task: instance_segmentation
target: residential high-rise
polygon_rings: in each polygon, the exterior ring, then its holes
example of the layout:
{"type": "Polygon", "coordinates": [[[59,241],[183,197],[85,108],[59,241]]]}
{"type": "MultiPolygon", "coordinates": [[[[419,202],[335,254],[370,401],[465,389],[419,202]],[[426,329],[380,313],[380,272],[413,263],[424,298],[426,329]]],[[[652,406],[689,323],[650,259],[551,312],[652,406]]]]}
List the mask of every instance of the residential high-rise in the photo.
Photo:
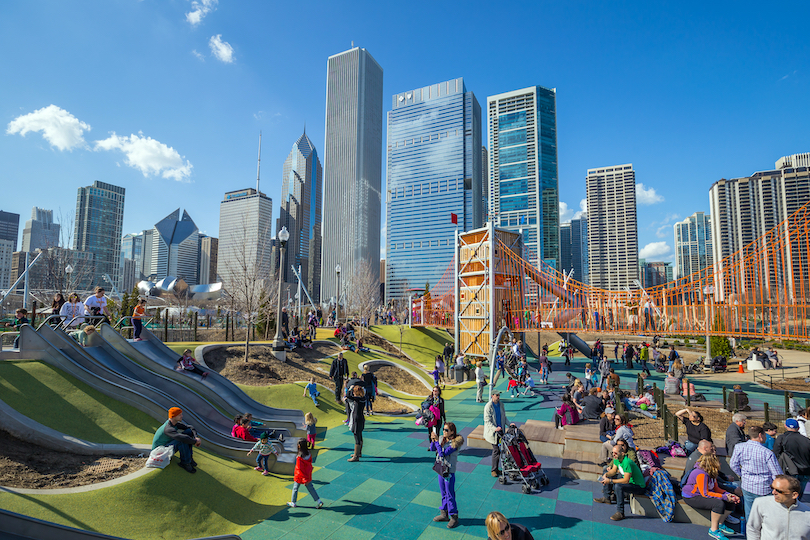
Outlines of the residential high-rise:
{"type": "Polygon", "coordinates": [[[481,155],[482,179],[482,213],[483,211],[482,223],[485,223],[489,221],[489,202],[490,198],[489,189],[488,156],[488,152],[486,147],[482,145],[481,149],[482,157],[481,155]]]}
{"type": "MultiPolygon", "coordinates": [[[[709,198],[711,217],[711,239],[715,271],[718,276],[723,275],[724,266],[728,264],[725,259],[750,244],[785,220],[800,208],[810,201],[810,167],[807,162],[809,154],[797,154],[781,158],[776,162],[775,169],[757,172],[749,177],[717,180],[710,189],[709,198]]],[[[769,261],[769,268],[763,268],[762,272],[802,272],[805,267],[802,258],[807,256],[804,246],[796,245],[791,254],[795,261],[785,261],[783,268],[780,261],[769,261]]],[[[768,289],[771,283],[750,273],[746,278],[751,285],[742,291],[721,286],[721,276],[716,282],[716,299],[724,300],[727,293],[742,293],[761,288],[758,282],[768,289]]],[[[793,297],[800,293],[796,291],[783,291],[793,297]]]]}
{"type": "Polygon", "coordinates": [[[711,232],[711,217],[701,212],[696,212],[683,221],[674,224],[675,251],[677,275],[678,279],[687,277],[713,265],[713,256],[711,232]]]}
{"type": "Polygon", "coordinates": [[[142,279],[144,275],[142,271],[143,263],[143,233],[138,233],[134,234],[125,234],[122,239],[121,262],[122,274],[121,283],[118,287],[123,291],[129,291],[131,288],[124,287],[124,271],[125,265],[125,261],[129,259],[132,263],[136,283],[142,279]]]}
{"type": "Polygon", "coordinates": [[[10,240],[0,239],[0,290],[8,289],[12,283],[11,277],[12,265],[12,258],[14,251],[13,244],[10,240]]]}
{"type": "Polygon", "coordinates": [[[321,250],[322,234],[321,228],[322,208],[323,170],[316,150],[313,143],[305,133],[294,144],[283,165],[282,194],[280,202],[280,213],[276,227],[276,235],[285,225],[291,236],[287,244],[284,267],[280,270],[284,283],[297,286],[297,280],[291,268],[301,266],[301,275],[303,282],[314,302],[318,302],[320,297],[321,250]]]}
{"type": "Polygon", "coordinates": [[[136,269],[139,264],[139,269],[144,278],[145,279],[156,277],[151,274],[153,255],[153,245],[154,229],[148,229],[141,232],[142,240],[142,253],[140,259],[137,259],[136,269]]]}
{"type": "Polygon", "coordinates": [[[154,274],[158,280],[170,276],[183,279],[188,285],[198,285],[199,253],[199,230],[185,209],[181,217],[179,208],[154,225],[152,257],[150,274],[154,274]]]}
{"type": "Polygon", "coordinates": [[[337,279],[335,268],[340,265],[343,276],[354,276],[361,261],[369,265],[371,276],[379,280],[381,213],[381,165],[383,114],[383,69],[364,48],[353,48],[348,51],[329,57],[327,65],[327,90],[324,158],[324,187],[323,234],[320,297],[324,300],[337,296],[337,279]]]}
{"type": "Polygon", "coordinates": [[[18,240],[20,215],[18,214],[7,212],[0,210],[0,240],[10,240],[13,244],[13,250],[17,252],[17,244],[18,240]]]}
{"type": "Polygon", "coordinates": [[[116,286],[119,282],[123,215],[124,210],[125,188],[95,180],[92,186],[78,188],[74,242],[74,250],[93,253],[95,262],[95,270],[93,281],[99,286],[103,286],[105,273],[116,286]]]}
{"type": "Polygon", "coordinates": [[[633,281],[639,278],[637,221],[635,175],[632,164],[626,164],[600,168],[588,169],[586,185],[588,216],[588,249],[590,285],[599,288],[618,291],[637,288],[633,281]]]}
{"type": "Polygon", "coordinates": [[[673,281],[673,269],[670,262],[648,262],[644,259],[639,259],[639,280],[644,289],[659,286],[673,281]]]}
{"type": "Polygon", "coordinates": [[[199,284],[208,284],[217,282],[218,240],[217,238],[201,235],[200,242],[200,257],[199,284]]]}
{"type": "Polygon", "coordinates": [[[60,225],[53,222],[53,211],[34,207],[32,211],[32,215],[31,219],[27,221],[23,231],[21,251],[33,252],[37,249],[45,249],[53,247],[59,247],[60,237],[60,225]]]}
{"type": "Polygon", "coordinates": [[[240,190],[227,192],[220,204],[219,245],[217,263],[217,273],[226,288],[238,284],[234,282],[247,275],[245,269],[258,270],[250,274],[263,276],[259,279],[268,279],[271,274],[272,248],[273,244],[272,222],[272,200],[263,193],[253,188],[248,188],[240,190]]]}
{"type": "Polygon", "coordinates": [[[392,110],[388,113],[387,160],[387,222],[385,298],[389,301],[407,299],[407,289],[437,283],[454,259],[455,229],[465,231],[482,227],[481,108],[473,93],[466,89],[463,79],[459,78],[438,84],[393,95],[392,110]],[[455,214],[457,225],[451,221],[451,214],[455,214]]]}
{"type": "Polygon", "coordinates": [[[588,245],[588,230],[587,215],[581,217],[560,225],[560,263],[559,270],[567,274],[573,269],[572,279],[585,284],[589,284],[588,245]]]}
{"type": "Polygon", "coordinates": [[[559,203],[556,119],[556,90],[535,86],[488,97],[489,144],[489,217],[501,228],[522,233],[524,246],[529,249],[526,258],[534,262],[542,260],[554,267],[558,267],[560,253],[559,238],[559,203]]]}

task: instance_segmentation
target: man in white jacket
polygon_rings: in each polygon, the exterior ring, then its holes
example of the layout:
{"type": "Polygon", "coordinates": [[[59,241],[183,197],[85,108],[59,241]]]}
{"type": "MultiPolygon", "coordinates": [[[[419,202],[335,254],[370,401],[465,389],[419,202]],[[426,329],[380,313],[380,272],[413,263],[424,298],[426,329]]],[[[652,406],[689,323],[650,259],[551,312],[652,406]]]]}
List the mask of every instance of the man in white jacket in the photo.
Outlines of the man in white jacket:
{"type": "Polygon", "coordinates": [[[771,485],[773,495],[761,497],[754,500],[747,525],[746,531],[748,540],[810,540],[810,506],[799,501],[801,495],[799,482],[796,478],[786,475],[777,475],[771,485]]]}
{"type": "Polygon", "coordinates": [[[505,426],[514,426],[514,424],[510,424],[507,418],[504,405],[500,400],[500,391],[493,391],[489,402],[485,405],[484,412],[484,439],[492,445],[492,476],[496,477],[500,475],[499,465],[500,451],[498,444],[498,439],[503,433],[505,426]]]}

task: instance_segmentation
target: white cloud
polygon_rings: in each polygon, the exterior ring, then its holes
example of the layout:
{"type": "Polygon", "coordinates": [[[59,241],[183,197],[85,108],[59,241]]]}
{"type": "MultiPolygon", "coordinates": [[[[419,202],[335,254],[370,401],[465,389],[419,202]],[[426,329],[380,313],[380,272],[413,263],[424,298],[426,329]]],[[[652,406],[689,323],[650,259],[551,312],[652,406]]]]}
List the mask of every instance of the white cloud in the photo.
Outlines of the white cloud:
{"type": "Polygon", "coordinates": [[[639,252],[639,258],[650,259],[655,259],[664,257],[670,254],[672,248],[664,241],[660,242],[652,242],[643,247],[639,252]]]}
{"type": "Polygon", "coordinates": [[[186,14],[186,20],[193,26],[199,25],[203,18],[216,8],[219,0],[194,0],[192,3],[192,11],[186,14]]]}
{"type": "Polygon", "coordinates": [[[205,61],[205,59],[204,55],[200,53],[195,49],[193,51],[192,49],[192,54],[198,59],[202,61],[205,61]]]}
{"type": "Polygon", "coordinates": [[[560,201],[559,204],[559,223],[569,223],[573,219],[580,219],[587,211],[587,200],[582,198],[579,204],[580,210],[576,212],[571,208],[569,207],[567,203],[560,201]]]}
{"type": "Polygon", "coordinates": [[[91,126],[79,120],[67,111],[52,104],[46,107],[16,118],[9,123],[6,132],[8,134],[19,134],[24,136],[29,132],[41,132],[44,139],[52,146],[62,151],[67,150],[71,151],[75,148],[87,146],[82,133],[91,130],[91,126]]]}
{"type": "Polygon", "coordinates": [[[233,63],[233,55],[234,51],[232,46],[228,43],[221,40],[221,34],[211,37],[209,41],[209,46],[214,56],[219,60],[226,63],[233,63]]]}
{"type": "Polygon", "coordinates": [[[645,189],[643,182],[636,184],[636,200],[638,204],[645,205],[651,205],[663,202],[665,198],[657,193],[654,188],[645,189]]]}
{"type": "Polygon", "coordinates": [[[159,174],[164,178],[171,178],[178,181],[187,181],[194,166],[174,149],[149,137],[145,137],[141,134],[120,137],[113,131],[107,139],[95,142],[95,150],[121,150],[125,155],[125,164],[139,170],[146,177],[159,174]]]}
{"type": "MultiPolygon", "coordinates": [[[[660,222],[660,225],[656,231],[656,236],[660,238],[672,237],[674,233],[672,223],[681,218],[680,217],[679,214],[675,213],[665,215],[664,220],[660,222]]],[[[655,221],[651,225],[656,225],[655,221]]]]}

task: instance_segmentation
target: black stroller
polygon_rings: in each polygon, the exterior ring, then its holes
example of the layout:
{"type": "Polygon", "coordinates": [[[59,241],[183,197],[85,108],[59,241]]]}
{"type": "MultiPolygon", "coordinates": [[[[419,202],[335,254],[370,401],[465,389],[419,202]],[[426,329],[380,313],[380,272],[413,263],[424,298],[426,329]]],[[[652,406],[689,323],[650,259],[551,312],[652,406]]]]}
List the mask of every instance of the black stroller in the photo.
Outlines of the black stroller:
{"type": "Polygon", "coordinates": [[[519,481],[523,482],[522,491],[526,494],[531,493],[533,489],[539,490],[541,486],[549,485],[549,479],[534,456],[528,445],[528,441],[522,431],[516,427],[509,427],[499,440],[500,454],[500,464],[501,474],[498,479],[501,484],[508,484],[507,476],[513,481],[519,481]]]}
{"type": "Polygon", "coordinates": [[[711,362],[710,369],[712,373],[723,372],[727,372],[727,357],[720,355],[713,358],[711,362]]]}

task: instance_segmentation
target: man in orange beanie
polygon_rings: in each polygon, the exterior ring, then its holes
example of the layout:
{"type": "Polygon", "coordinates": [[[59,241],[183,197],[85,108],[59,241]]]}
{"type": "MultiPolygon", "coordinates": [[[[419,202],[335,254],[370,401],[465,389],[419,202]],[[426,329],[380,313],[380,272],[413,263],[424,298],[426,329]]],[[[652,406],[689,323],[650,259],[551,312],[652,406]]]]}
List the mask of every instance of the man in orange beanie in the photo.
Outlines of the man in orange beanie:
{"type": "Polygon", "coordinates": [[[190,473],[195,473],[197,464],[193,459],[193,449],[192,445],[198,447],[201,445],[201,440],[192,426],[183,423],[183,411],[177,407],[173,407],[168,410],[168,420],[157,430],[153,439],[152,450],[159,446],[172,446],[179,455],[180,459],[179,465],[190,473]]]}

